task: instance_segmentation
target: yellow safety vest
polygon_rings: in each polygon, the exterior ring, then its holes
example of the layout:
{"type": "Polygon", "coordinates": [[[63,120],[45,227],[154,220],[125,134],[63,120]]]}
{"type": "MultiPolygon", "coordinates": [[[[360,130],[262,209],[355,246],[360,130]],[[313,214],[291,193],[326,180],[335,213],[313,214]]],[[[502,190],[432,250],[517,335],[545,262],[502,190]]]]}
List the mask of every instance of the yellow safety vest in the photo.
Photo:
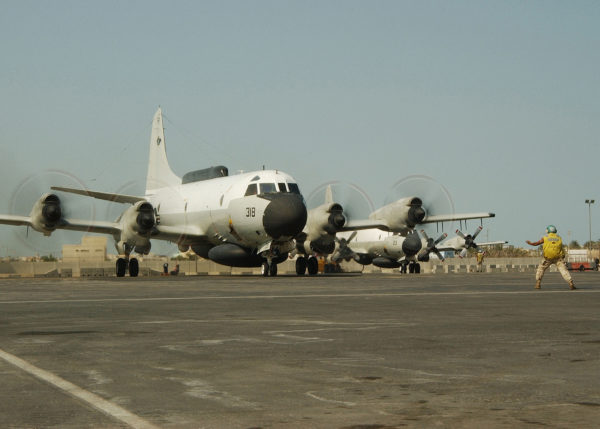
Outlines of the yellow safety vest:
{"type": "Polygon", "coordinates": [[[564,254],[561,237],[554,233],[548,233],[548,235],[543,237],[543,254],[545,258],[550,259],[556,259],[564,256],[564,254]]]}

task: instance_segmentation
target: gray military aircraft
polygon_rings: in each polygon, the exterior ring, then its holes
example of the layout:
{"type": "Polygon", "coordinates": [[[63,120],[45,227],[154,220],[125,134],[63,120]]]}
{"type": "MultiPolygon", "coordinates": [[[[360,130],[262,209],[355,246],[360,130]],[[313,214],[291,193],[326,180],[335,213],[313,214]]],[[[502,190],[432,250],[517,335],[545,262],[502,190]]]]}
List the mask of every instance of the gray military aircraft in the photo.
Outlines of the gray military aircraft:
{"type": "Polygon", "coordinates": [[[61,200],[56,193],[46,193],[37,200],[28,216],[0,215],[0,224],[23,225],[48,236],[58,229],[99,233],[112,235],[120,256],[116,263],[116,276],[124,276],[128,270],[130,276],[135,277],[139,274],[139,262],[131,253],[149,254],[152,239],[176,242],[182,252],[191,249],[200,256],[228,266],[261,267],[264,276],[277,274],[277,264],[283,261],[295,246],[294,238],[303,230],[307,219],[307,209],[296,181],[292,176],[277,170],[262,170],[229,176],[227,168],[220,166],[190,172],[180,178],[170,168],[167,158],[162,113],[160,107],[153,117],[145,195],[137,196],[62,187],[51,187],[55,191],[77,194],[117,203],[130,204],[114,222],[71,219],[65,217],[61,200]]]}

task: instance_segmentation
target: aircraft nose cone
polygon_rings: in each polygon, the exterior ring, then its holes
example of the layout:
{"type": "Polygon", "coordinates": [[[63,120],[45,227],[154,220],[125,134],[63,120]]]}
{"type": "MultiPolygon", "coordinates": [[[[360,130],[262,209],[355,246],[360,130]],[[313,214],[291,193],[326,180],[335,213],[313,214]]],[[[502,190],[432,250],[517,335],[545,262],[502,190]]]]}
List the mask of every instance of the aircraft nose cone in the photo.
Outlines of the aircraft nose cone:
{"type": "Polygon", "coordinates": [[[306,207],[300,195],[296,194],[279,193],[277,194],[268,194],[263,197],[270,201],[264,212],[263,219],[263,225],[266,233],[271,237],[275,239],[282,237],[293,237],[300,233],[304,227],[307,219],[307,212],[306,207]]]}
{"type": "Polygon", "coordinates": [[[406,256],[414,256],[420,251],[422,246],[420,238],[417,233],[410,233],[405,239],[402,244],[402,250],[406,256]]]}

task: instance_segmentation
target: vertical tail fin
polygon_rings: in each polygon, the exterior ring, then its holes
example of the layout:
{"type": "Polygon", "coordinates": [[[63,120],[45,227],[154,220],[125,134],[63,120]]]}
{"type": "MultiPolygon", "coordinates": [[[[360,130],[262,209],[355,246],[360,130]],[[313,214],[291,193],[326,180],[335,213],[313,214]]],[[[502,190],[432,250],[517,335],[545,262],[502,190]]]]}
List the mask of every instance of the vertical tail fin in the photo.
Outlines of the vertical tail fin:
{"type": "Polygon", "coordinates": [[[148,171],[146,185],[146,195],[152,194],[159,188],[181,185],[181,179],[171,169],[168,163],[167,157],[162,115],[162,111],[160,107],[154,115],[152,126],[152,130],[150,142],[148,171]]]}
{"type": "Polygon", "coordinates": [[[328,204],[333,204],[334,202],[332,192],[331,185],[329,184],[326,189],[325,194],[325,203],[328,204]]]}

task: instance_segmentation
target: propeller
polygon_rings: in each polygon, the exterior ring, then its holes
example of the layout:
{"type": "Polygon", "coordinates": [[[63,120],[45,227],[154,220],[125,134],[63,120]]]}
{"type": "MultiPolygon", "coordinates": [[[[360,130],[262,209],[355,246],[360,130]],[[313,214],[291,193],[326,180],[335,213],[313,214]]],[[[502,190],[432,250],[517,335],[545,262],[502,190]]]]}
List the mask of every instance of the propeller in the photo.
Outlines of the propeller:
{"type": "Polygon", "coordinates": [[[416,197],[417,199],[413,205],[414,216],[417,224],[422,220],[428,216],[446,214],[451,215],[455,213],[454,204],[449,192],[444,186],[429,176],[421,175],[410,175],[394,183],[388,192],[384,202],[384,205],[409,197],[416,197]]]}
{"type": "MultiPolygon", "coordinates": [[[[87,189],[82,180],[71,174],[61,170],[47,169],[28,176],[21,181],[15,188],[11,196],[9,204],[9,213],[16,215],[29,215],[35,203],[46,193],[56,194],[60,203],[45,205],[42,210],[46,219],[56,221],[61,218],[75,218],[93,220],[95,219],[96,208],[92,200],[78,199],[76,204],[74,198],[70,195],[50,190],[50,186],[60,186],[87,189]]],[[[28,255],[36,254],[43,255],[52,254],[56,256],[61,256],[63,244],[78,243],[81,239],[81,233],[61,230],[54,231],[51,238],[46,237],[30,228],[21,227],[11,229],[19,248],[14,250],[20,253],[28,255]]]]}
{"type": "Polygon", "coordinates": [[[455,233],[465,240],[464,248],[462,250],[459,255],[459,257],[464,258],[470,248],[477,249],[478,247],[474,240],[482,230],[484,228],[480,225],[472,235],[470,234],[466,235],[461,231],[457,229],[455,233]]]}
{"type": "Polygon", "coordinates": [[[335,239],[338,244],[338,248],[331,257],[332,262],[337,262],[344,259],[349,259],[351,258],[358,262],[359,256],[349,247],[349,243],[357,236],[357,231],[353,231],[351,235],[347,238],[340,238],[336,237],[335,239]]]}
{"type": "Polygon", "coordinates": [[[312,209],[322,205],[327,198],[328,188],[331,189],[331,194],[333,201],[341,206],[346,220],[367,219],[370,213],[374,211],[374,207],[372,202],[366,193],[358,186],[347,182],[339,181],[330,181],[320,185],[311,192],[306,200],[308,209],[312,209]]]}
{"type": "Polygon", "coordinates": [[[419,261],[425,262],[429,261],[429,255],[432,253],[436,254],[441,261],[445,261],[442,255],[436,246],[443,240],[447,237],[447,233],[443,233],[435,240],[429,237],[425,231],[426,230],[421,230],[421,232],[426,241],[426,247],[419,253],[418,258],[419,261]]]}

